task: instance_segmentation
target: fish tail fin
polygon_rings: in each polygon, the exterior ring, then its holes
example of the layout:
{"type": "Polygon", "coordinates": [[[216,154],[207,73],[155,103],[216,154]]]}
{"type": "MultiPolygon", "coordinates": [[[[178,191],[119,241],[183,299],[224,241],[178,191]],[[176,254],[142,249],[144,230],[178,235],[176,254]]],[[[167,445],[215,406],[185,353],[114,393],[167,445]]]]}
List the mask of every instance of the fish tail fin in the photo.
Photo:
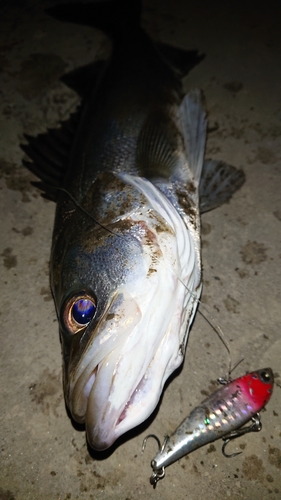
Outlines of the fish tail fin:
{"type": "Polygon", "coordinates": [[[101,30],[112,38],[114,38],[125,32],[134,32],[136,28],[140,26],[141,8],[141,0],[116,0],[102,1],[92,3],[76,3],[62,4],[46,9],[45,12],[56,19],[61,21],[90,26],[101,30]]]}
{"type": "Polygon", "coordinates": [[[206,114],[202,105],[202,98],[200,90],[194,89],[185,96],[179,108],[179,120],[183,136],[189,168],[193,176],[195,182],[199,183],[203,165],[206,140],[206,125],[207,127],[206,114]]]}

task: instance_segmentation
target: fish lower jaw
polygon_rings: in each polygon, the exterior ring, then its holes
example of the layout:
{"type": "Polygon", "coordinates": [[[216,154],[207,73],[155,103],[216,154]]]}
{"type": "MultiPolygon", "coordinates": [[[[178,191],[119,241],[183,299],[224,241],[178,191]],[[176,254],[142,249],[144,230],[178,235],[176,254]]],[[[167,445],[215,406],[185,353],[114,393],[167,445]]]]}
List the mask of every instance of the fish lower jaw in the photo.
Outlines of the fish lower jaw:
{"type": "Polygon", "coordinates": [[[85,418],[88,405],[89,396],[94,385],[99,368],[99,363],[92,371],[89,376],[87,381],[84,385],[82,389],[79,387],[74,387],[72,394],[70,398],[70,403],[68,404],[72,417],[76,422],[81,424],[85,423],[85,418]],[[75,393],[78,393],[78,397],[75,397],[75,393]]]}
{"type": "Polygon", "coordinates": [[[123,407],[121,411],[116,411],[112,406],[110,409],[108,403],[105,407],[98,421],[93,422],[86,417],[86,429],[88,442],[91,447],[98,451],[102,451],[108,449],[119,437],[132,429],[147,419],[155,408],[158,400],[149,405],[146,404],[147,392],[146,388],[147,382],[145,374],[136,387],[132,392],[132,394],[123,407]]]}
{"type": "Polygon", "coordinates": [[[143,399],[145,396],[146,375],[144,375],[139,383],[132,393],[131,397],[130,398],[126,403],[118,419],[116,424],[116,428],[121,425],[123,421],[127,418],[129,410],[130,411],[134,406],[135,401],[140,398],[143,399]]]}

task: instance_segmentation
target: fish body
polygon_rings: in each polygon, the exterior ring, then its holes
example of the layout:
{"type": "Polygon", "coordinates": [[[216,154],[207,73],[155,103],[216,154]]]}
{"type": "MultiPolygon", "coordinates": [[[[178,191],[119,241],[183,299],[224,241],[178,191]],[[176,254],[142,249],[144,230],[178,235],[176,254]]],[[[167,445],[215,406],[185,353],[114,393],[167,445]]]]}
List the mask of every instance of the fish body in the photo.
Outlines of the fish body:
{"type": "Polygon", "coordinates": [[[173,433],[170,437],[166,438],[163,446],[154,458],[151,463],[152,468],[155,474],[153,484],[157,483],[157,473],[160,474],[158,477],[163,477],[163,468],[173,463],[196,449],[220,438],[227,436],[244,425],[262,409],[266,405],[270,398],[273,390],[274,378],[271,368],[265,368],[247,374],[224,385],[205,399],[201,404],[194,409],[173,433]]]}
{"type": "MultiPolygon", "coordinates": [[[[106,449],[121,435],[145,420],[156,407],[166,380],[183,361],[188,334],[196,309],[202,286],[200,243],[199,188],[207,210],[214,207],[220,198],[227,199],[244,181],[244,175],[232,167],[223,166],[218,162],[209,162],[204,183],[200,185],[206,138],[206,118],[198,90],[184,96],[179,75],[167,61],[167,51],[162,55],[139,25],[135,11],[129,16],[133,23],[125,22],[121,7],[133,9],[138,3],[126,2],[103,2],[92,7],[100,10],[94,20],[112,36],[113,48],[109,62],[101,66],[101,73],[96,79],[96,64],[87,69],[84,102],[77,129],[65,169],[61,168],[60,151],[55,158],[42,153],[47,143],[57,150],[59,133],[52,131],[47,135],[29,138],[29,145],[22,147],[34,161],[27,166],[41,178],[45,191],[52,184],[57,203],[50,264],[51,287],[59,320],[64,366],[64,387],[66,403],[74,420],[85,423],[89,445],[98,450],[106,449]],[[218,179],[231,186],[226,195],[219,191],[218,179]],[[105,6],[113,9],[109,18],[104,15],[105,6]],[[217,188],[208,193],[210,178],[217,188]],[[113,28],[115,13],[119,21],[117,31],[113,28]],[[63,174],[59,180],[60,167],[63,174]]],[[[88,24],[87,5],[79,4],[80,18],[76,19],[75,6],[62,5],[50,11],[56,17],[88,24]]],[[[203,58],[191,51],[185,60],[187,71],[203,58]]],[[[69,130],[61,127],[64,143],[69,130]]]]}

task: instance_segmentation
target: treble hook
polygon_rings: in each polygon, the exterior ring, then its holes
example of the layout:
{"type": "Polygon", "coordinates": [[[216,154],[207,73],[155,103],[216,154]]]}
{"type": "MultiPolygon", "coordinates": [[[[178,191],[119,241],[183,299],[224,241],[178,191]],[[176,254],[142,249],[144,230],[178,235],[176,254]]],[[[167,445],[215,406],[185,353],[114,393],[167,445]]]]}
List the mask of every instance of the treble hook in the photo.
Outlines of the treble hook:
{"type": "Polygon", "coordinates": [[[156,435],[152,434],[150,434],[146,436],[143,441],[142,448],[142,454],[144,451],[146,446],[147,440],[150,438],[154,438],[157,442],[158,446],[158,450],[160,453],[161,448],[161,444],[159,439],[156,435]]]}
{"type": "MultiPolygon", "coordinates": [[[[165,476],[165,470],[163,466],[159,469],[153,467],[153,461],[152,459],[151,465],[153,472],[150,478],[150,483],[153,487],[155,489],[159,480],[163,479],[165,476]]],[[[160,454],[163,450],[165,446],[168,436],[165,436],[165,438],[162,447],[159,439],[156,435],[152,434],[149,434],[144,438],[142,446],[142,452],[144,452],[148,438],[153,438],[157,441],[158,447],[158,451],[160,454]]]]}
{"type": "Polygon", "coordinates": [[[252,424],[246,427],[233,431],[229,434],[226,436],[222,438],[224,442],[225,441],[222,447],[222,451],[223,455],[227,458],[231,458],[236,456],[242,453],[243,452],[237,452],[232,454],[228,454],[224,451],[227,445],[231,440],[250,432],[257,432],[261,430],[262,429],[262,425],[259,413],[258,413],[252,417],[252,424]]]}

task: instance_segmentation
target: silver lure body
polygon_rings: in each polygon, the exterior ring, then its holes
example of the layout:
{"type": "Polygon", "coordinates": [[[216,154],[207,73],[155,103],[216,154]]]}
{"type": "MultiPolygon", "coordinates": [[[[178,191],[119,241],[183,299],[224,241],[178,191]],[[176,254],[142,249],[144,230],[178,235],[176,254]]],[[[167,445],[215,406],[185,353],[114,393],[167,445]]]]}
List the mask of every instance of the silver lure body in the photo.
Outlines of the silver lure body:
{"type": "Polygon", "coordinates": [[[195,408],[174,432],[171,436],[166,438],[162,447],[151,462],[151,467],[156,473],[166,467],[198,448],[211,442],[228,435],[233,431],[240,428],[245,424],[265,406],[271,396],[272,392],[274,379],[272,369],[266,368],[248,374],[232,381],[224,385],[204,400],[200,405],[195,408]]]}

